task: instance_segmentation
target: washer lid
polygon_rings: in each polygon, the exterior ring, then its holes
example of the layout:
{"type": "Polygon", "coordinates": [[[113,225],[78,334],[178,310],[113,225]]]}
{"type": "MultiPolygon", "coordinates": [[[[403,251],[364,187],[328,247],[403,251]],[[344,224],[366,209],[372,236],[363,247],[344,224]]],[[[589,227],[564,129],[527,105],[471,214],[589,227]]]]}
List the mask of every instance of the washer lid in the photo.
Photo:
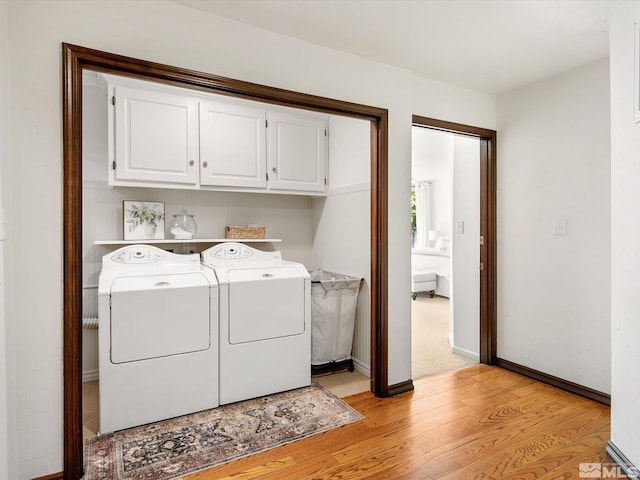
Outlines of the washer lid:
{"type": "Polygon", "coordinates": [[[209,286],[209,282],[205,276],[200,273],[183,273],[185,274],[161,275],[125,276],[116,278],[111,285],[111,293],[126,292],[156,290],[174,288],[184,288],[196,286],[209,286]]]}

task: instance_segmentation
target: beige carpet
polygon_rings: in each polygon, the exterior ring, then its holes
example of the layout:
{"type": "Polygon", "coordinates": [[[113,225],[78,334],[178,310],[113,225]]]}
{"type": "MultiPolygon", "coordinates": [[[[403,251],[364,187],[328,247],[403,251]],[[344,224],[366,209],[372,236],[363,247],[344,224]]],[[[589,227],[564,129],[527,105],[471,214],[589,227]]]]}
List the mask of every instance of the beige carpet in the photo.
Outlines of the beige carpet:
{"type": "Polygon", "coordinates": [[[477,363],[471,359],[452,353],[449,342],[449,322],[450,314],[448,298],[437,296],[431,299],[426,295],[418,295],[417,299],[411,302],[412,310],[412,376],[413,380],[423,377],[463,368],[477,363]]]}
{"type": "Polygon", "coordinates": [[[314,375],[311,380],[320,384],[337,396],[341,398],[363,392],[370,391],[370,379],[357,370],[353,372],[345,372],[331,373],[323,375],[314,375]]]}
{"type": "Polygon", "coordinates": [[[99,385],[98,381],[92,381],[82,383],[83,435],[83,439],[92,438],[98,434],[99,426],[99,385]]]}

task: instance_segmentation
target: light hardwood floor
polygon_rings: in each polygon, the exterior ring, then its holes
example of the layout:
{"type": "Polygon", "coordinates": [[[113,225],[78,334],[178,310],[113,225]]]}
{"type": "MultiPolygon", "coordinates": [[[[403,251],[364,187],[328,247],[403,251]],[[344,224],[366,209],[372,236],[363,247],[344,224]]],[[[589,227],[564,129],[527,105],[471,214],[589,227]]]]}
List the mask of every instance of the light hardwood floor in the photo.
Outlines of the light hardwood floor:
{"type": "Polygon", "coordinates": [[[184,480],[257,479],[290,480],[313,479],[408,479],[481,480],[578,479],[579,462],[611,462],[605,453],[610,427],[608,407],[496,367],[478,365],[415,381],[415,391],[384,399],[365,392],[344,399],[366,417],[361,421],[302,440],[185,477],[184,480]]]}

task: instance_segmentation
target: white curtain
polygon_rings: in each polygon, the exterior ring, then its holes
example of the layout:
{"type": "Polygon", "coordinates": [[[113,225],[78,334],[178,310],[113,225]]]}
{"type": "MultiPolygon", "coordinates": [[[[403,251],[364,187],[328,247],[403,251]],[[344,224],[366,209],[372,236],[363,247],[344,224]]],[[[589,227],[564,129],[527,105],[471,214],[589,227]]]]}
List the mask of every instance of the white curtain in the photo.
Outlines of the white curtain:
{"type": "Polygon", "coordinates": [[[430,229],[430,184],[426,182],[420,182],[415,185],[416,220],[416,243],[415,248],[427,248],[429,245],[428,233],[430,229]]]}

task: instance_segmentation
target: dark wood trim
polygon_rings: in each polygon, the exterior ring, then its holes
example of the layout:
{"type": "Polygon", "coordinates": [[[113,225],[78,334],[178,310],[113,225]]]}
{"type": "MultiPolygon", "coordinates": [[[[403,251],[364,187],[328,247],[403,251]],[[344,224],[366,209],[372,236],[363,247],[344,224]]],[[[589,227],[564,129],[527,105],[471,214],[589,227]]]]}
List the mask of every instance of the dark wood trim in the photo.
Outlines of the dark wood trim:
{"type": "Polygon", "coordinates": [[[481,145],[481,229],[484,239],[484,244],[481,248],[481,260],[485,267],[481,274],[481,313],[480,332],[481,336],[480,349],[480,361],[490,365],[494,364],[497,357],[497,239],[496,195],[497,183],[496,160],[496,148],[497,142],[496,131],[485,131],[485,136],[480,137],[481,145]]]}
{"type": "Polygon", "coordinates": [[[82,304],[82,155],[82,70],[87,69],[149,80],[216,93],[277,104],[366,119],[371,122],[372,142],[371,147],[371,303],[372,340],[371,365],[372,389],[376,396],[388,396],[388,339],[387,274],[388,196],[387,175],[388,153],[388,113],[386,109],[325,98],[256,84],[104,52],[70,44],[62,43],[63,85],[64,245],[64,310],[63,314],[64,360],[64,388],[63,463],[65,480],[78,480],[83,474],[82,423],[81,393],[82,389],[82,331],[81,326],[82,304]]]}
{"type": "Polygon", "coordinates": [[[410,378],[409,380],[392,385],[388,387],[388,396],[392,396],[412,391],[414,390],[414,386],[413,382],[410,378]]]}
{"type": "Polygon", "coordinates": [[[33,480],[63,480],[64,477],[62,472],[58,472],[58,473],[51,474],[39,477],[32,479],[33,480]]]}
{"type": "Polygon", "coordinates": [[[78,67],[79,59],[75,52],[63,46],[63,174],[64,267],[63,278],[64,282],[63,371],[64,390],[63,394],[64,434],[64,470],[66,479],[81,478],[83,474],[82,397],[82,208],[82,118],[81,110],[82,80],[82,70],[78,67]]]}
{"type": "Polygon", "coordinates": [[[77,60],[79,68],[120,75],[213,93],[282,105],[373,120],[377,121],[386,111],[385,109],[281,89],[192,70],[100,51],[84,47],[63,43],[63,48],[67,49],[77,60]]]}
{"type": "Polygon", "coordinates": [[[426,126],[432,129],[444,131],[452,133],[465,135],[482,138],[489,138],[496,135],[494,130],[452,122],[417,115],[413,115],[412,120],[414,125],[426,126]]]}
{"type": "Polygon", "coordinates": [[[372,371],[372,390],[376,396],[385,397],[389,396],[388,387],[388,333],[387,280],[388,276],[387,265],[387,241],[388,237],[387,218],[387,188],[388,116],[386,110],[377,123],[371,122],[371,146],[372,158],[371,181],[371,262],[371,349],[372,363],[375,367],[372,371]],[[373,296],[378,300],[373,302],[373,296]]]}
{"type": "Polygon", "coordinates": [[[480,348],[479,357],[481,363],[493,365],[497,358],[497,298],[496,213],[496,191],[497,185],[496,162],[496,144],[497,136],[496,131],[488,129],[414,115],[412,119],[413,125],[463,135],[475,137],[480,139],[480,231],[484,241],[480,249],[480,261],[483,265],[480,275],[480,348]]]}
{"type": "Polygon", "coordinates": [[[497,358],[497,133],[492,130],[487,130],[488,137],[483,137],[489,141],[487,165],[487,187],[486,236],[485,243],[487,258],[487,288],[485,300],[487,304],[486,319],[481,324],[488,344],[481,353],[484,362],[490,365],[494,365],[497,358]]]}
{"type": "Polygon", "coordinates": [[[610,440],[609,440],[606,448],[606,452],[611,458],[622,470],[625,474],[628,479],[632,480],[636,480],[640,479],[640,469],[634,465],[622,451],[610,440]]]}
{"type": "Polygon", "coordinates": [[[611,397],[609,394],[577,384],[561,378],[503,359],[497,357],[495,365],[505,369],[528,377],[564,390],[587,398],[609,406],[611,405],[611,397]]]}
{"type": "MultiPolygon", "coordinates": [[[[488,199],[489,195],[488,168],[490,141],[486,138],[480,138],[480,234],[483,241],[479,248],[480,250],[480,262],[483,267],[489,268],[489,256],[488,242],[490,241],[487,221],[489,208],[488,199]],[[483,244],[487,241],[487,245],[483,244]]],[[[486,321],[485,319],[489,318],[488,283],[488,276],[483,268],[480,272],[480,328],[479,357],[481,363],[490,364],[490,354],[491,336],[489,330],[485,327],[486,321]]]]}

